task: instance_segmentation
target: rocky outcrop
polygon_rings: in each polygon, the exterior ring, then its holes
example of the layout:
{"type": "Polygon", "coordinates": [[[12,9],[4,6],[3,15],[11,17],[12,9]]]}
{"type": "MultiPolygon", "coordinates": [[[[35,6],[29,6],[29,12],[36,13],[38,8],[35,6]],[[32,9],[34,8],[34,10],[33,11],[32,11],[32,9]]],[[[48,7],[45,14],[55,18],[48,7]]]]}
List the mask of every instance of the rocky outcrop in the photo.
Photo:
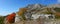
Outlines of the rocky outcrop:
{"type": "Polygon", "coordinates": [[[49,4],[49,6],[44,6],[40,4],[30,4],[24,8],[18,9],[20,10],[16,13],[20,16],[21,16],[22,19],[27,19],[25,20],[20,21],[17,23],[21,24],[19,23],[25,24],[43,24],[44,22],[45,19],[46,21],[49,20],[51,19],[49,18],[54,19],[55,19],[56,10],[55,12],[54,7],[56,7],[56,5],[53,5],[52,8],[49,4]],[[26,22],[26,20],[27,20],[27,21],[26,22]],[[41,23],[41,22],[42,22],[43,23],[41,23]]]}

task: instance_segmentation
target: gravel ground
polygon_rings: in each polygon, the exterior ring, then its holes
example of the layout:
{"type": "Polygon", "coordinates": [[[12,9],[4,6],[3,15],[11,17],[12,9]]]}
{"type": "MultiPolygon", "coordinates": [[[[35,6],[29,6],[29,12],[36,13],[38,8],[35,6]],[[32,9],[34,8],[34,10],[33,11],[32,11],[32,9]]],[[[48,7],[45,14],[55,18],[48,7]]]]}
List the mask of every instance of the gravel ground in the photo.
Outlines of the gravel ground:
{"type": "Polygon", "coordinates": [[[54,20],[50,20],[44,21],[44,24],[60,24],[60,19],[56,19],[54,20]]]}
{"type": "Polygon", "coordinates": [[[55,19],[57,20],[48,20],[42,21],[32,20],[31,21],[29,20],[25,21],[21,21],[13,24],[60,24],[60,18],[59,20],[55,19]]]}

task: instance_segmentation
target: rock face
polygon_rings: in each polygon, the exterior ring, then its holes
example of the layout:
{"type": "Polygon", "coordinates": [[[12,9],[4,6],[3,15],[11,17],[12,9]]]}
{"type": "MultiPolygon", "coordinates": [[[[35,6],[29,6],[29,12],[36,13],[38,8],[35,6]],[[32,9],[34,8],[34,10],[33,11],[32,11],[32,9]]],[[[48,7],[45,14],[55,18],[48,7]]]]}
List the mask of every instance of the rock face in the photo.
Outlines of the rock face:
{"type": "MultiPolygon", "coordinates": [[[[17,20],[23,19],[26,18],[26,20],[23,20],[18,22],[14,24],[17,24],[18,23],[18,24],[21,24],[22,23],[22,24],[43,24],[45,20],[48,20],[48,19],[54,19],[54,14],[52,14],[53,13],[53,8],[50,8],[46,6],[44,6],[40,4],[32,4],[27,6],[27,7],[23,8],[22,9],[19,9],[19,11],[17,13],[18,16],[20,16],[21,18],[17,20]],[[26,21],[27,20],[27,21],[26,21]]],[[[18,18],[18,17],[17,17],[18,18]]]]}

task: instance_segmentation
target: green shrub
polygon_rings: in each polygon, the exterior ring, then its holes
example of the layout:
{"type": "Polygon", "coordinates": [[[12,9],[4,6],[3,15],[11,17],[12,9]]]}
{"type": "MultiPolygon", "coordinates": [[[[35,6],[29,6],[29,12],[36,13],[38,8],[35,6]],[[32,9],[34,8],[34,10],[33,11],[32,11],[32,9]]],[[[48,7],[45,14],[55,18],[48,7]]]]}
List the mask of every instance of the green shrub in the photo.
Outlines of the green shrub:
{"type": "Polygon", "coordinates": [[[0,17],[0,24],[5,24],[3,23],[4,21],[4,17],[0,17]]]}
{"type": "Polygon", "coordinates": [[[53,9],[57,12],[60,12],[60,8],[55,7],[57,8],[53,9]]]}

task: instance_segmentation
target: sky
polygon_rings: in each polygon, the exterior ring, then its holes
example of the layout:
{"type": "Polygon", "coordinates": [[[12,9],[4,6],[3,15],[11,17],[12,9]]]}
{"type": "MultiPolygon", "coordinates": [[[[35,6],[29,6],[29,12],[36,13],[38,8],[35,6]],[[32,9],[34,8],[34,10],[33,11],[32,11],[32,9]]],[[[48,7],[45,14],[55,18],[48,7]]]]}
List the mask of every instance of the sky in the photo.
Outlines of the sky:
{"type": "Polygon", "coordinates": [[[15,12],[17,12],[19,8],[25,7],[29,4],[42,4],[46,5],[53,4],[60,3],[60,0],[0,0],[0,15],[4,15],[2,16],[15,12]]]}

